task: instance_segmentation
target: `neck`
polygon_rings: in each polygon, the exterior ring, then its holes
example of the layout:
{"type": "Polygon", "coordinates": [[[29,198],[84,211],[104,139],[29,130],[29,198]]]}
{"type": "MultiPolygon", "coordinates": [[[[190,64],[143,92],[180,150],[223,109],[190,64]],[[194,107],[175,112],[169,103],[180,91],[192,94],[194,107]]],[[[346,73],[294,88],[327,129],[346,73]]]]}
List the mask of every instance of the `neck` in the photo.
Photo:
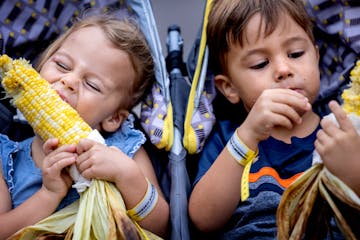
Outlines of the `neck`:
{"type": "Polygon", "coordinates": [[[290,144],[291,142],[291,138],[293,137],[297,137],[302,138],[307,136],[311,134],[317,127],[320,121],[320,120],[319,116],[312,111],[309,111],[302,116],[302,122],[299,124],[295,124],[292,129],[288,129],[283,127],[278,127],[273,129],[271,136],[277,139],[285,142],[290,144]]]}

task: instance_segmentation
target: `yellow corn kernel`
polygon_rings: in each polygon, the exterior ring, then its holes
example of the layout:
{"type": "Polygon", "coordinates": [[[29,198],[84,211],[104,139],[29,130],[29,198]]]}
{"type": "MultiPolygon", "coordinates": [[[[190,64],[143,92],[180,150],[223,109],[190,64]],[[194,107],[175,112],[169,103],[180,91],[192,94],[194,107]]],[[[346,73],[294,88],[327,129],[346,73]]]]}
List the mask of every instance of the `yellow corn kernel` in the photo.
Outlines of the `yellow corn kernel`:
{"type": "Polygon", "coordinates": [[[24,59],[19,59],[13,60],[5,54],[0,57],[0,74],[2,78],[2,84],[8,96],[13,98],[12,102],[22,113],[37,134],[44,140],[51,138],[59,138],[59,145],[76,143],[81,139],[87,137],[92,130],[91,128],[68,103],[64,102],[54,89],[53,90],[48,82],[40,76],[38,72],[24,59]]]}
{"type": "Polygon", "coordinates": [[[357,115],[360,116],[360,60],[358,60],[355,67],[351,70],[350,75],[351,83],[351,87],[347,89],[343,90],[342,97],[344,101],[343,107],[346,112],[348,113],[352,113],[357,115]]]}

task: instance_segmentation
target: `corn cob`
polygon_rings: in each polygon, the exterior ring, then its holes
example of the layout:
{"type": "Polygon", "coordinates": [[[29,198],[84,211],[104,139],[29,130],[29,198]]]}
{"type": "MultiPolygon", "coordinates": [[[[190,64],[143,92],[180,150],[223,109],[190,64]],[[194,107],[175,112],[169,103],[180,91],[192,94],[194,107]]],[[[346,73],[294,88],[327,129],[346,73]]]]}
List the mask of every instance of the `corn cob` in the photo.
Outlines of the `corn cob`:
{"type": "MultiPolygon", "coordinates": [[[[277,239],[281,240],[294,239],[292,240],[309,239],[323,239],[327,230],[325,224],[330,222],[330,218],[329,211],[334,214],[337,223],[345,239],[357,239],[356,236],[346,220],[345,217],[337,205],[338,200],[351,207],[356,211],[360,211],[360,198],[345,184],[325,168],[318,153],[314,150],[313,162],[313,166],[303,174],[285,190],[278,208],[277,215],[277,220],[278,230],[277,239]],[[312,224],[316,224],[318,228],[314,231],[307,231],[307,227],[312,227],[312,224]],[[332,196],[337,198],[336,202],[332,196]]],[[[342,96],[344,103],[342,107],[349,116],[350,120],[355,121],[359,119],[360,115],[360,60],[358,60],[355,66],[350,73],[351,87],[343,91],[342,96]]],[[[334,114],[328,114],[328,118],[336,121],[334,114]]],[[[357,130],[360,135],[360,129],[357,130]]]]}
{"type": "Polygon", "coordinates": [[[25,59],[21,59],[13,60],[5,54],[0,57],[0,66],[2,66],[1,74],[3,78],[2,84],[8,95],[13,98],[12,102],[16,105],[31,125],[36,133],[44,140],[51,138],[59,138],[60,145],[77,143],[81,139],[87,137],[92,130],[90,126],[86,123],[72,107],[61,99],[55,90],[51,89],[50,84],[37,73],[25,59]]]}
{"type": "Polygon", "coordinates": [[[344,102],[343,106],[344,110],[348,113],[352,113],[358,116],[360,116],[360,60],[358,60],[355,67],[351,70],[350,75],[351,83],[351,87],[347,89],[344,90],[342,96],[344,102]]]}
{"type": "MultiPolygon", "coordinates": [[[[127,238],[134,239],[160,239],[159,237],[143,229],[134,221],[129,218],[126,213],[126,209],[121,195],[116,188],[113,183],[97,180],[93,180],[89,188],[85,191],[80,193],[80,200],[43,220],[36,225],[24,228],[9,239],[33,239],[40,236],[65,236],[65,239],[123,239],[127,238]]],[[[21,59],[13,60],[5,54],[0,57],[0,75],[2,78],[2,84],[7,93],[7,96],[12,97],[12,103],[17,106],[34,130],[42,139],[46,140],[50,138],[59,138],[59,145],[68,144],[76,144],[80,139],[88,137],[92,132],[91,128],[78,114],[70,105],[63,101],[57,93],[53,90],[48,82],[39,75],[25,59],[21,59]]]]}

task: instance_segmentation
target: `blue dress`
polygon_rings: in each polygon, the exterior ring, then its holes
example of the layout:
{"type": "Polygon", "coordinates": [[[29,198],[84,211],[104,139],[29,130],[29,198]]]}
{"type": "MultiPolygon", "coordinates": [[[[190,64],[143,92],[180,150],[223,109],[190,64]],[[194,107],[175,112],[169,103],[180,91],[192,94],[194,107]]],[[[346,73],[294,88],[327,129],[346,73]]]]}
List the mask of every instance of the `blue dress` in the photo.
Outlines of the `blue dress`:
{"type": "MultiPolygon", "coordinates": [[[[0,160],[2,164],[2,171],[4,179],[8,187],[11,197],[12,203],[12,207],[15,208],[21,204],[27,199],[37,192],[42,187],[42,176],[41,171],[35,164],[31,156],[31,144],[33,140],[33,137],[20,142],[15,142],[11,140],[5,135],[0,135],[0,160]]],[[[145,136],[141,131],[134,129],[133,123],[134,119],[134,115],[129,115],[128,119],[123,123],[120,129],[116,132],[108,135],[105,139],[108,146],[116,146],[131,158],[146,140],[145,136]]],[[[58,210],[63,208],[70,204],[79,198],[77,191],[73,188],[71,188],[66,196],[62,201],[58,207],[58,210]]]]}

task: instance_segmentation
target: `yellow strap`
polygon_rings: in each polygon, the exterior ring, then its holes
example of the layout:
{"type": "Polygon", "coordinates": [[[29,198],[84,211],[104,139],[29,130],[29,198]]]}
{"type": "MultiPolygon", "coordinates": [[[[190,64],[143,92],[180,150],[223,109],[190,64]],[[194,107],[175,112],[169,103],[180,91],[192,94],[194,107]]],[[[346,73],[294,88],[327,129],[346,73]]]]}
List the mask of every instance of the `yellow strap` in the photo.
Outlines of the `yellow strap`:
{"type": "Polygon", "coordinates": [[[161,141],[160,139],[159,143],[155,144],[159,149],[165,148],[166,151],[169,151],[171,148],[173,144],[174,139],[174,135],[173,116],[173,111],[171,102],[169,102],[168,105],[167,110],[167,114],[164,120],[164,122],[162,136],[161,141]]]}
{"type": "Polygon", "coordinates": [[[191,125],[192,116],[194,111],[194,103],[195,95],[197,87],[202,66],[203,58],[206,46],[206,40],[207,42],[206,33],[206,29],[208,20],[208,16],[211,8],[212,0],[207,0],[203,22],[201,38],[198,57],[197,62],[196,68],[193,79],[189,96],[188,101],[187,109],[185,117],[184,126],[184,133],[183,144],[185,148],[191,154],[196,153],[196,134],[194,130],[191,125]]]}
{"type": "Polygon", "coordinates": [[[257,154],[256,153],[250,156],[249,157],[250,160],[248,161],[244,167],[244,168],[241,180],[241,201],[245,201],[249,196],[249,175],[251,166],[253,161],[257,156],[256,156],[257,154]]]}

